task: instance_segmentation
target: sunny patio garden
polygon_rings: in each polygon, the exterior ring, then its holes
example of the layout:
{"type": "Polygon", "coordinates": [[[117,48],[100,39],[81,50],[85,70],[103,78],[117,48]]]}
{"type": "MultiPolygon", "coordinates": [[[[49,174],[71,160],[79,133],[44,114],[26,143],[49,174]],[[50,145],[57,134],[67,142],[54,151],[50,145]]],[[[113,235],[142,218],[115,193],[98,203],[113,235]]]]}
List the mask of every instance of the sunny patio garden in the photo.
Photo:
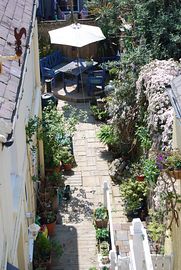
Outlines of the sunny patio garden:
{"type": "MultiPolygon", "coordinates": [[[[123,1],[119,0],[111,1],[100,1],[100,6],[93,0],[87,3],[88,10],[96,20],[97,24],[102,30],[107,39],[100,48],[104,56],[112,50],[116,51],[119,45],[121,56],[121,61],[109,61],[99,67],[105,68],[109,77],[105,91],[105,96],[90,106],[92,113],[97,121],[100,121],[100,130],[96,136],[111,150],[113,159],[110,165],[110,174],[113,181],[120,186],[120,194],[123,200],[125,213],[129,221],[137,217],[146,223],[151,245],[152,252],[164,254],[165,239],[170,234],[173,223],[179,226],[179,210],[181,199],[174,184],[181,178],[181,153],[179,149],[173,149],[173,128],[174,112],[166,88],[171,83],[172,79],[181,74],[181,66],[179,60],[181,54],[180,33],[181,35],[179,7],[178,1],[136,1],[123,1]]],[[[38,224],[47,224],[55,220],[58,205],[56,193],[57,188],[61,187],[64,192],[59,195],[67,197],[69,192],[68,187],[64,187],[64,180],[60,168],[66,170],[66,164],[74,164],[74,159],[71,139],[74,133],[76,124],[82,115],[70,108],[61,113],[54,108],[48,106],[43,111],[42,119],[32,119],[27,125],[27,141],[30,146],[30,151],[32,156],[35,149],[33,134],[38,133],[38,139],[43,140],[44,144],[45,169],[46,175],[43,184],[38,191],[38,224]]],[[[100,206],[95,212],[94,217],[96,232],[96,237],[99,244],[100,252],[104,256],[106,266],[108,258],[109,246],[108,242],[109,234],[107,227],[108,214],[106,209],[100,206]]],[[[40,266],[44,267],[41,256],[45,255],[35,253],[35,270],[40,266]]],[[[55,253],[61,255],[62,248],[48,241],[47,246],[48,252],[53,246],[56,247],[55,253]]],[[[41,241],[46,245],[46,238],[41,240],[42,234],[36,241],[35,248],[41,241]]],[[[37,181],[37,175],[32,175],[34,180],[37,181]]]]}
{"type": "MultiPolygon", "coordinates": [[[[181,158],[181,153],[179,149],[173,149],[173,126],[174,112],[167,91],[172,79],[181,74],[181,66],[179,60],[181,53],[181,46],[178,40],[180,34],[178,5],[178,1],[140,1],[136,3],[128,1],[114,1],[114,3],[107,2],[104,7],[96,9],[98,25],[110,35],[117,35],[121,29],[121,62],[109,62],[104,65],[109,72],[110,81],[105,90],[106,96],[95,105],[91,106],[92,113],[101,123],[100,130],[97,135],[100,140],[108,146],[108,150],[112,152],[114,159],[110,165],[110,174],[114,182],[120,185],[120,193],[124,202],[125,213],[130,221],[137,216],[146,223],[150,239],[152,252],[164,254],[164,247],[166,236],[171,235],[173,223],[179,226],[180,195],[176,187],[176,182],[180,180],[181,158]]],[[[91,10],[95,12],[93,5],[91,10]]],[[[94,4],[92,0],[90,6],[94,4]]]]}

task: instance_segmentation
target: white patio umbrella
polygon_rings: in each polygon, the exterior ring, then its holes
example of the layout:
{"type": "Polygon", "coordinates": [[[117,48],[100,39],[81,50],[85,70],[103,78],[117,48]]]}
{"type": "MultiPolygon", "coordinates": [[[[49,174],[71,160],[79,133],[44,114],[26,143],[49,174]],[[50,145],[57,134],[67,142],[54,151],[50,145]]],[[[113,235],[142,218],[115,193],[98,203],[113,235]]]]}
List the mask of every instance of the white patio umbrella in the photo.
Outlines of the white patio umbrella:
{"type": "Polygon", "coordinates": [[[56,44],[67,45],[79,48],[94,42],[98,41],[103,40],[106,38],[99,27],[81,24],[77,23],[78,24],[73,24],[64,27],[49,31],[49,32],[51,43],[56,44]]]}

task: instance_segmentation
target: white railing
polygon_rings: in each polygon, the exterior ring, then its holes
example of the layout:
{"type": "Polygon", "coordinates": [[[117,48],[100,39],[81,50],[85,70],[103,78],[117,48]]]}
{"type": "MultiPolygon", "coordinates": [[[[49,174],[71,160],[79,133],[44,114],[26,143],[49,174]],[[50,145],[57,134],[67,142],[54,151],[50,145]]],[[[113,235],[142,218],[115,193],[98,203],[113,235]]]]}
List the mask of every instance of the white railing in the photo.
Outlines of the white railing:
{"type": "Polygon", "coordinates": [[[145,229],[142,224],[140,219],[138,218],[132,220],[132,226],[130,226],[130,230],[131,238],[133,238],[129,240],[130,246],[130,269],[133,270],[153,270],[153,266],[150,251],[147,234],[145,229]]]}
{"type": "Polygon", "coordinates": [[[152,259],[153,265],[154,270],[173,270],[173,256],[169,255],[161,255],[153,254],[151,255],[152,259]]]}
{"type": "Polygon", "coordinates": [[[118,256],[118,270],[173,270],[173,267],[172,256],[166,255],[160,255],[150,254],[150,250],[149,246],[147,233],[140,220],[141,219],[133,219],[132,224],[132,226],[130,226],[130,237],[131,239],[129,240],[130,246],[130,256],[128,257],[124,257],[118,256]]]}
{"type": "Polygon", "coordinates": [[[111,250],[109,254],[110,260],[111,270],[117,270],[117,257],[115,244],[114,233],[112,219],[111,205],[110,201],[109,188],[107,181],[106,182],[105,180],[103,189],[104,191],[104,206],[108,209],[109,221],[110,238],[111,240],[111,250]]]}
{"type": "Polygon", "coordinates": [[[151,254],[146,230],[143,226],[142,222],[139,218],[133,219],[132,224],[130,227],[130,238],[129,242],[130,246],[130,252],[129,256],[123,257],[120,255],[117,256],[115,242],[113,226],[112,219],[111,204],[110,200],[109,187],[107,182],[105,180],[103,189],[104,193],[104,206],[108,209],[109,219],[109,224],[111,243],[111,250],[109,254],[110,262],[110,269],[113,270],[169,270],[173,270],[173,263],[172,256],[166,255],[159,255],[151,254]]]}

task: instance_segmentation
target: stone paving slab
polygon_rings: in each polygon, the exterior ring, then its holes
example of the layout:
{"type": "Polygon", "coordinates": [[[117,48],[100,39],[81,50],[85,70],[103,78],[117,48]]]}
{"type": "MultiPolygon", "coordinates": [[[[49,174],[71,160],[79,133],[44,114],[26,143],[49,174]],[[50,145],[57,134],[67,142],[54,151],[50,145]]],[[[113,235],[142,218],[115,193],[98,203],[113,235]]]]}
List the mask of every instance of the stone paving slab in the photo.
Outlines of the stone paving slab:
{"type": "MultiPolygon", "coordinates": [[[[93,224],[93,210],[101,203],[103,203],[103,182],[107,180],[110,187],[110,197],[112,210],[113,224],[114,231],[117,235],[117,244],[121,253],[125,255],[128,250],[128,233],[129,229],[128,225],[121,227],[122,223],[126,224],[127,220],[124,214],[122,203],[119,193],[119,186],[113,185],[108,171],[108,162],[110,159],[110,155],[107,150],[107,147],[96,138],[96,134],[100,127],[100,125],[95,122],[94,118],[89,115],[87,123],[80,123],[77,125],[78,129],[73,138],[73,145],[75,158],[77,166],[72,171],[72,175],[66,176],[65,184],[70,184],[72,193],[70,202],[63,202],[59,210],[57,229],[55,238],[63,244],[64,254],[60,259],[54,258],[52,265],[52,270],[89,270],[89,268],[94,266],[98,267],[95,231],[93,224]]],[[[80,104],[76,106],[89,112],[88,103],[86,104],[80,104]]],[[[59,106],[65,105],[63,101],[60,101],[59,106]]]]}

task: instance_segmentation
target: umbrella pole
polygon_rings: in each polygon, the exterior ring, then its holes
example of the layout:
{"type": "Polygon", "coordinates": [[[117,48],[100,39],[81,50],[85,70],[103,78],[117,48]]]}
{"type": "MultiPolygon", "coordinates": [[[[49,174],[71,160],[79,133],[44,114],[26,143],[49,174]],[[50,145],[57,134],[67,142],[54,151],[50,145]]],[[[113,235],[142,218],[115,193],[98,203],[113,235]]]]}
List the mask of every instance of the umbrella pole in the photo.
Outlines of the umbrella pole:
{"type": "Polygon", "coordinates": [[[77,66],[79,66],[79,48],[77,46],[77,66]]]}
{"type": "Polygon", "coordinates": [[[74,19],[73,6],[73,0],[71,0],[70,3],[71,17],[71,22],[74,23],[74,19]]]}

